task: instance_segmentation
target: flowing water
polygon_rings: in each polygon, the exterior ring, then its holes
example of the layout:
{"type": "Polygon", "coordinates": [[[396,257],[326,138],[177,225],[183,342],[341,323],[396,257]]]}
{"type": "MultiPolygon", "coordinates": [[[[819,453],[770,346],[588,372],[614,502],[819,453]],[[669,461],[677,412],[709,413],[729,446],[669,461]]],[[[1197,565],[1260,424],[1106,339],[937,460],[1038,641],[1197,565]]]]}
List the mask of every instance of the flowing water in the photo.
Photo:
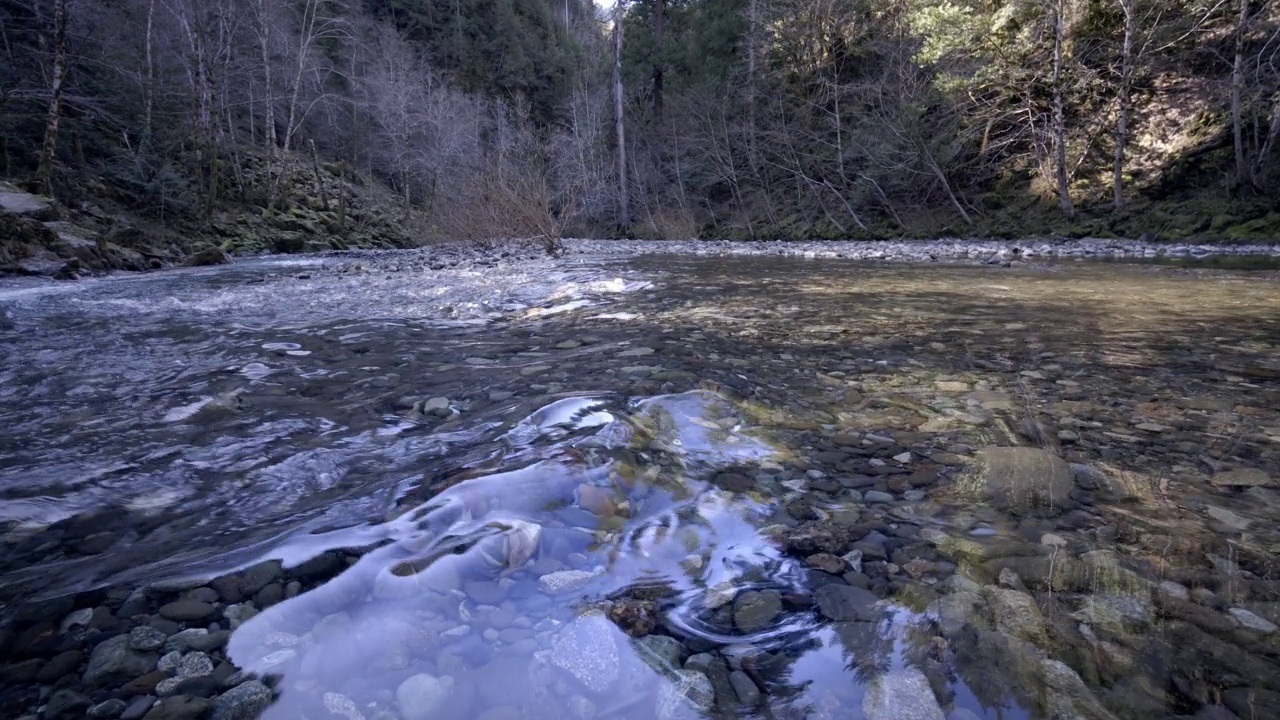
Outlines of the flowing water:
{"type": "MultiPolygon", "coordinates": [[[[254,681],[225,677],[234,667],[267,679],[274,698],[264,718],[445,719],[886,718],[1280,716],[1280,526],[1280,282],[1273,273],[1075,263],[1017,268],[894,266],[778,258],[580,257],[431,269],[410,253],[358,258],[262,259],[222,268],[56,284],[0,284],[0,596],[13,603],[65,599],[115,618],[74,636],[86,652],[109,637],[163,617],[232,634],[211,656],[169,665],[168,695],[215,697],[213,714],[254,681]],[[154,606],[185,597],[212,613],[191,618],[154,606]],[[179,683],[206,674],[226,659],[215,693],[179,683]]],[[[92,659],[82,678],[95,703],[132,694],[95,680],[92,659]]]]}

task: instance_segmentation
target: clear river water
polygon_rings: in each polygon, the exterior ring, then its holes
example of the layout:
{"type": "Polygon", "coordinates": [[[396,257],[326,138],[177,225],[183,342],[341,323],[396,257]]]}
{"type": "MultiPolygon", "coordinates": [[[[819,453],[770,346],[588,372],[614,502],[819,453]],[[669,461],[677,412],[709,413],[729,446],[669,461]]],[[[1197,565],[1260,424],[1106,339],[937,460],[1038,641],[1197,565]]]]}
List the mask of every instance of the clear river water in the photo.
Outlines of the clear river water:
{"type": "Polygon", "coordinates": [[[436,271],[411,252],[333,257],[252,259],[234,266],[65,282],[0,282],[0,616],[6,617],[4,715],[181,717],[418,720],[765,718],[967,719],[972,718],[1280,717],[1280,276],[1273,272],[1126,264],[898,265],[790,258],[573,255],[565,259],[478,262],[436,271]]]}

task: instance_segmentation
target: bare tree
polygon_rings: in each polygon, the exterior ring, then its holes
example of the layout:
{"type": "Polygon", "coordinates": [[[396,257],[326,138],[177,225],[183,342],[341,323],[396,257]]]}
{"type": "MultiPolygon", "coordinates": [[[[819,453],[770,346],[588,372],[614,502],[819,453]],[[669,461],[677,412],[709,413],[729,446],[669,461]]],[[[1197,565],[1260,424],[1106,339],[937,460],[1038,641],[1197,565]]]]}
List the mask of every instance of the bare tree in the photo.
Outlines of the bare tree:
{"type": "Polygon", "coordinates": [[[1061,209],[1064,215],[1069,218],[1074,217],[1074,205],[1071,197],[1067,165],[1066,132],[1064,112],[1063,72],[1064,52],[1066,41],[1066,0],[1055,0],[1052,8],[1053,42],[1052,96],[1053,114],[1052,128],[1055,174],[1061,209]]]}
{"type": "Polygon", "coordinates": [[[1234,37],[1234,56],[1230,84],[1230,95],[1232,126],[1232,135],[1235,161],[1234,182],[1238,185],[1242,185],[1249,181],[1249,170],[1244,143],[1244,124],[1242,102],[1242,93],[1244,82],[1244,56],[1245,40],[1250,20],[1249,11],[1249,0],[1239,0],[1237,21],[1234,37]]]}
{"type": "Polygon", "coordinates": [[[1128,140],[1128,128],[1131,109],[1131,89],[1134,70],[1134,43],[1136,27],[1135,0],[1118,0],[1123,16],[1123,38],[1121,48],[1121,63],[1118,93],[1118,104],[1115,131],[1115,144],[1113,166],[1113,208],[1118,211],[1125,207],[1124,180],[1125,153],[1128,140]]]}
{"type": "Polygon", "coordinates": [[[68,15],[67,0],[54,0],[53,38],[54,54],[49,91],[50,97],[46,119],[44,136],[36,178],[42,190],[46,192],[51,191],[53,165],[58,139],[59,126],[61,118],[64,88],[68,69],[67,46],[67,31],[68,15]]]}
{"type": "Polygon", "coordinates": [[[614,44],[614,69],[613,73],[615,125],[617,162],[618,204],[618,227],[626,233],[630,227],[628,188],[628,171],[626,153],[626,142],[622,72],[623,32],[622,27],[624,0],[616,0],[613,26],[614,44]]]}

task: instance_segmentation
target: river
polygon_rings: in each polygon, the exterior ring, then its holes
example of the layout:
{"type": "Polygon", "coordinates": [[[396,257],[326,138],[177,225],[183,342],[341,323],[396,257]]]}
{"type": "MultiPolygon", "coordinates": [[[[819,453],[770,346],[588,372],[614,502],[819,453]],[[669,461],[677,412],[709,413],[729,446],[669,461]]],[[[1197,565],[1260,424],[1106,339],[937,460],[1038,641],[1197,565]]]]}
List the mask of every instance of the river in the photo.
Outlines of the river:
{"type": "Polygon", "coordinates": [[[1280,282],[1274,272],[1069,262],[1000,266],[885,264],[826,258],[588,254],[561,258],[484,259],[440,269],[416,253],[249,259],[233,266],[59,283],[11,280],[0,284],[0,596],[6,599],[1,704],[6,716],[113,717],[508,719],[1167,717],[1221,711],[1244,717],[1280,716],[1280,524],[1280,282]]]}

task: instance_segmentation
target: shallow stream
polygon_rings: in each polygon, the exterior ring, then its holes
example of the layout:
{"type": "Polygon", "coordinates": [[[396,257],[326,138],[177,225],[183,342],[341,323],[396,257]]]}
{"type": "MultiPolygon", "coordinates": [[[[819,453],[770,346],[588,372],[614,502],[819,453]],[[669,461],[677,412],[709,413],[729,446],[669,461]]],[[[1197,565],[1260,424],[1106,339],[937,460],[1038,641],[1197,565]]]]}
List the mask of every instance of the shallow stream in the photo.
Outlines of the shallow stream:
{"type": "Polygon", "coordinates": [[[0,286],[0,591],[10,623],[0,636],[0,715],[146,717],[428,719],[935,718],[1280,717],[1280,281],[1274,272],[1072,262],[1019,267],[903,266],[788,258],[573,255],[568,259],[481,262],[441,271],[409,253],[299,260],[268,258],[222,268],[51,284],[11,281],[0,286]]]}

